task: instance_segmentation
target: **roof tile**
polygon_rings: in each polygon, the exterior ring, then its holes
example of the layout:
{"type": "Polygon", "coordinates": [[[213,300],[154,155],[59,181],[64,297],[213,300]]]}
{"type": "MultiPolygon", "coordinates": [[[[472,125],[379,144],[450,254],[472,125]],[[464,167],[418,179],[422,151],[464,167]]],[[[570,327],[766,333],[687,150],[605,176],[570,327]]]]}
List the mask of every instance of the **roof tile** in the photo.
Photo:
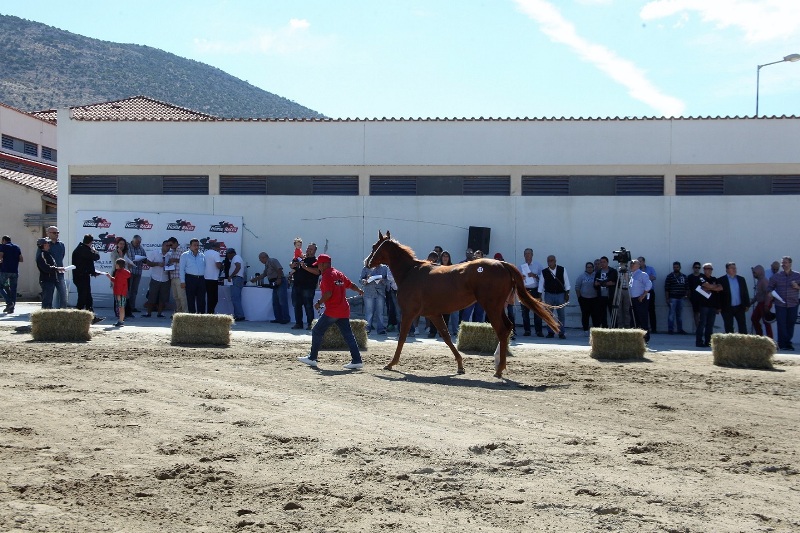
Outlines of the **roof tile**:
{"type": "Polygon", "coordinates": [[[58,188],[57,181],[52,179],[45,178],[33,175],[0,168],[0,179],[12,182],[33,189],[53,198],[57,198],[58,188]]]}

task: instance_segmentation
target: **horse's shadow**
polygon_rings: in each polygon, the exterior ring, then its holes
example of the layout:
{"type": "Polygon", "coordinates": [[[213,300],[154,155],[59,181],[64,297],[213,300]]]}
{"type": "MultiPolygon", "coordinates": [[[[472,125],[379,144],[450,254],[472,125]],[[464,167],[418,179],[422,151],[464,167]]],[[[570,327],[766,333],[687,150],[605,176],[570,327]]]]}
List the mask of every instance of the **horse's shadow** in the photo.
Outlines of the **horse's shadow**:
{"type": "Polygon", "coordinates": [[[532,392],[545,392],[552,389],[562,389],[569,388],[571,385],[563,384],[548,384],[532,385],[519,382],[506,378],[488,380],[482,379],[472,379],[464,378],[463,375],[455,374],[440,376],[421,376],[395,370],[390,370],[394,375],[375,375],[376,378],[387,381],[398,382],[404,381],[414,383],[471,388],[480,388],[494,390],[506,390],[512,388],[517,388],[532,392]]]}

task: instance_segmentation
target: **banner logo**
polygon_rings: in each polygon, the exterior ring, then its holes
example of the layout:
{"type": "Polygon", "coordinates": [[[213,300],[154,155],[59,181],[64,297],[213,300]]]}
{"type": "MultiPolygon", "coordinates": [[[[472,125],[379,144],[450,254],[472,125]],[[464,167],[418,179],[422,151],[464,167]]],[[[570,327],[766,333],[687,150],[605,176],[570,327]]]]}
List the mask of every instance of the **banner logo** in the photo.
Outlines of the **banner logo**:
{"type": "Polygon", "coordinates": [[[237,233],[239,228],[233,224],[229,222],[225,221],[221,221],[217,224],[211,225],[208,232],[229,233],[237,233]]]}
{"type": "Polygon", "coordinates": [[[181,219],[179,219],[174,222],[168,224],[166,229],[170,231],[195,231],[195,227],[191,222],[181,219]]]}
{"type": "Polygon", "coordinates": [[[153,224],[147,220],[142,218],[134,218],[134,221],[127,221],[125,224],[125,229],[149,230],[153,228],[153,224]]]}
{"type": "Polygon", "coordinates": [[[112,233],[107,232],[105,233],[101,233],[93,242],[93,243],[98,251],[109,252],[113,251],[116,246],[116,235],[112,233]]]}
{"type": "Polygon", "coordinates": [[[104,218],[96,216],[94,216],[90,219],[83,221],[83,227],[98,228],[108,228],[111,226],[111,222],[104,218]]]}

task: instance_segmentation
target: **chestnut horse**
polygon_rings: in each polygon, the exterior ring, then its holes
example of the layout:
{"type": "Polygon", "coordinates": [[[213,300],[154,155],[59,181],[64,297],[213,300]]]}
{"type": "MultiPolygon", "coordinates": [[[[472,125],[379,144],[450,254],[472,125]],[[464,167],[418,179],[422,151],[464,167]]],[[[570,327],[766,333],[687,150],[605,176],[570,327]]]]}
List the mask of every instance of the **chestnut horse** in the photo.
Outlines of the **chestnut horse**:
{"type": "Polygon", "coordinates": [[[522,275],[514,265],[491,259],[483,259],[447,266],[435,265],[429,262],[416,259],[413,250],[393,239],[388,231],[385,238],[379,230],[379,237],[364,263],[369,269],[381,264],[388,265],[398,286],[397,297],[402,317],[397,348],[393,358],[384,368],[390,370],[399,363],[400,354],[413,320],[419,316],[425,316],[435,325],[439,333],[454,354],[459,374],[465,373],[461,355],[453,344],[448,328],[443,319],[443,314],[456,312],[476,302],[482,306],[499,339],[499,357],[495,364],[496,370],[495,377],[501,378],[506,366],[509,337],[513,327],[505,312],[506,302],[510,294],[515,290],[521,302],[548,323],[555,332],[560,331],[559,323],[548,310],[549,306],[534,298],[526,291],[522,275]]]}

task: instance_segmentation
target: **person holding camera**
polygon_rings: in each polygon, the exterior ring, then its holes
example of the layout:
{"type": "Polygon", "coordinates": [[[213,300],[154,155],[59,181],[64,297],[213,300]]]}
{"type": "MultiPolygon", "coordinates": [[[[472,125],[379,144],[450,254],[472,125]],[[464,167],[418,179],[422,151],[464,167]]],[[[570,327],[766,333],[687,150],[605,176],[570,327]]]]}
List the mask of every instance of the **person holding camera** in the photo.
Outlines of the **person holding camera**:
{"type": "MultiPolygon", "coordinates": [[[[72,264],[75,268],[72,275],[73,281],[77,290],[77,309],[85,309],[93,312],[93,300],[91,292],[91,278],[99,275],[95,270],[94,262],[100,260],[100,256],[93,245],[94,237],[90,234],[86,234],[76,248],[72,251],[72,264]]],[[[104,319],[95,315],[92,321],[93,324],[98,323],[104,319]]]]}

